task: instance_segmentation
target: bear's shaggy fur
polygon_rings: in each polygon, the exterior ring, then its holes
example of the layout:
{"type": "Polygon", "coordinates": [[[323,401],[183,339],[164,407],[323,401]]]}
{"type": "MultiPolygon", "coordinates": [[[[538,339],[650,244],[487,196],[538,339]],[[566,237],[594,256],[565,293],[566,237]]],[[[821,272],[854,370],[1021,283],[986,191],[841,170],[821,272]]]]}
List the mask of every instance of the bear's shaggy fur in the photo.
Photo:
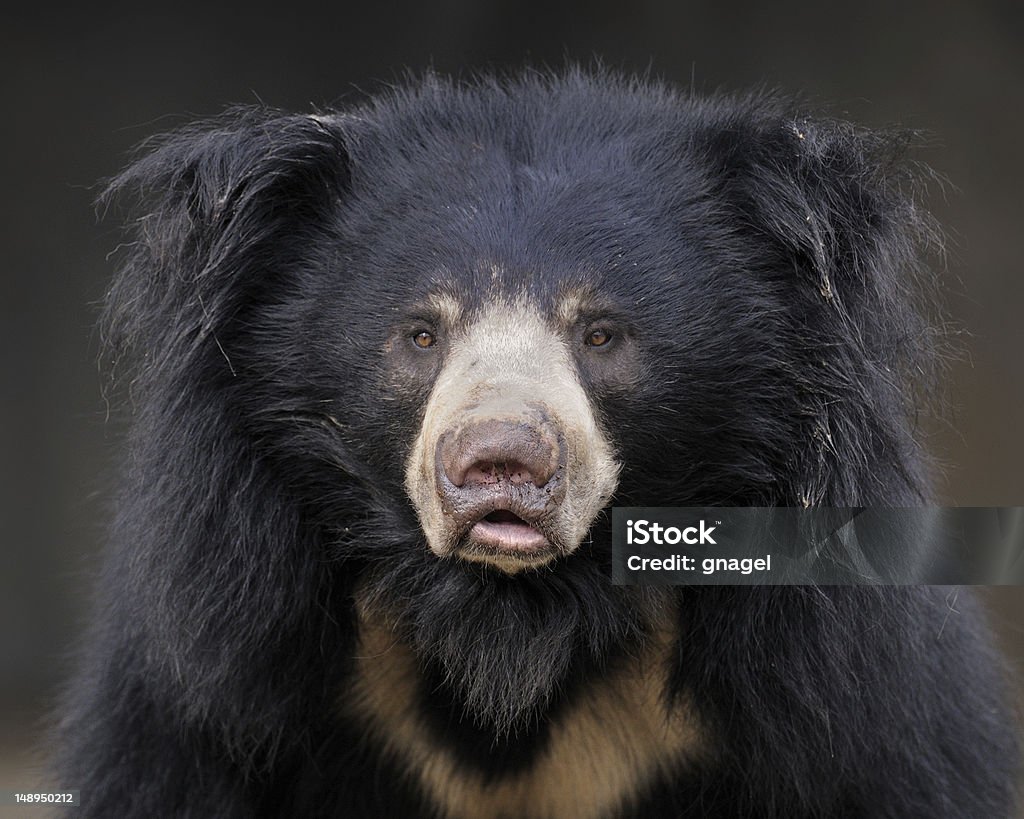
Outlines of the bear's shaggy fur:
{"type": "Polygon", "coordinates": [[[929,499],[927,469],[913,435],[921,383],[930,370],[934,339],[919,303],[930,224],[913,202],[915,174],[901,156],[905,140],[802,114],[790,101],[765,94],[698,99],[645,80],[574,70],[458,84],[431,76],[347,110],[306,116],[243,108],[156,140],[110,187],[110,196],[131,203],[131,241],[106,303],[105,332],[131,407],[131,436],[95,626],[62,721],[61,785],[82,789],[81,817],[761,817],[1009,817],[1017,752],[996,656],[968,591],[938,588],[625,588],[610,584],[608,514],[552,522],[554,550],[534,567],[460,558],[448,513],[429,512],[434,478],[412,456],[428,425],[451,361],[486,330],[499,376],[505,350],[540,333],[558,354],[564,405],[579,413],[578,429],[549,433],[566,455],[567,502],[584,492],[584,465],[611,488],[583,499],[599,505],[920,505],[929,499]],[[591,452],[575,435],[608,453],[581,466],[591,452]]]}

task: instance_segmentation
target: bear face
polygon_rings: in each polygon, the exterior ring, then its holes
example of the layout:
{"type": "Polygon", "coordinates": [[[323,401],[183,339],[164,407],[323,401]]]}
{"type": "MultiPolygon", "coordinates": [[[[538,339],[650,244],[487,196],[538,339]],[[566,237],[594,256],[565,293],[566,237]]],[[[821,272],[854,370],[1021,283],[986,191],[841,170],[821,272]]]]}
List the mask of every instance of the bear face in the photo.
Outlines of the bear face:
{"type": "Polygon", "coordinates": [[[107,351],[127,374],[133,414],[127,466],[104,577],[99,625],[66,706],[64,771],[91,799],[86,816],[206,815],[211,792],[226,815],[388,815],[641,816],[1006,815],[1015,750],[993,656],[965,593],[952,619],[946,593],[930,589],[650,588],[611,585],[609,505],[916,505],[929,497],[926,463],[913,436],[918,383],[931,372],[935,340],[918,299],[931,224],[909,196],[915,176],[899,159],[903,140],[800,114],[788,101],[760,95],[693,99],[652,83],[576,71],[460,85],[430,78],[343,112],[306,116],[240,109],[164,138],[112,183],[111,194],[133,201],[132,238],[106,304],[107,351]]]}
{"type": "MultiPolygon", "coordinates": [[[[497,556],[495,536],[474,538],[462,557],[529,567],[574,550],[613,493],[650,503],[818,503],[829,500],[836,447],[851,442],[846,462],[898,471],[915,463],[909,452],[886,459],[879,450],[913,447],[897,422],[907,397],[892,386],[874,385],[887,407],[862,419],[846,418],[840,408],[882,375],[920,364],[913,327],[880,326],[884,302],[907,295],[915,263],[910,255],[891,261],[903,271],[876,279],[866,256],[863,275],[840,269],[849,214],[833,207],[857,196],[857,218],[876,219],[880,230],[897,230],[889,190],[865,184],[851,163],[837,191],[813,190],[814,150],[842,155],[845,133],[825,124],[800,131],[766,101],[740,115],[728,105],[693,116],[681,109],[652,133],[636,132],[636,117],[665,117],[661,101],[649,100],[650,111],[621,110],[611,99],[599,115],[567,90],[526,107],[489,110],[480,99],[417,99],[385,125],[355,116],[316,119],[340,144],[331,158],[345,178],[302,231],[318,234],[282,268],[240,322],[264,330],[252,343],[243,331],[230,360],[255,352],[250,371],[286,373],[282,361],[307,374],[320,404],[337,404],[327,415],[345,427],[371,480],[394,497],[399,474],[432,550],[441,557],[456,551],[470,530],[518,525],[482,520],[504,510],[525,523],[514,559],[497,556]],[[459,491],[439,462],[439,442],[459,439],[469,418],[439,418],[471,411],[471,393],[506,368],[507,382],[491,397],[498,401],[535,392],[554,406],[501,410],[506,423],[533,413],[520,444],[528,450],[549,449],[557,474],[542,493],[532,480],[506,481],[491,492],[459,491]],[[737,160],[782,164],[775,179],[764,180],[737,160]],[[577,127],[586,115],[608,131],[596,140],[577,127]],[[803,236],[777,235],[773,223],[792,219],[803,236]],[[296,333],[275,347],[262,342],[283,335],[277,324],[296,324],[296,333]],[[877,338],[857,329],[873,313],[880,328],[877,338]],[[861,421],[874,426],[867,442],[851,439],[861,421]],[[588,333],[613,331],[603,347],[587,342],[588,333]],[[306,306],[279,300],[276,291],[301,294],[306,306]],[[490,350],[504,333],[507,351],[490,350]],[[301,357],[302,337],[316,340],[301,357]],[[514,504],[501,489],[516,485],[514,504]],[[344,385],[343,399],[329,388],[344,385]]],[[[902,479],[904,497],[918,496],[923,484],[913,474],[902,479]]],[[[494,409],[476,407],[475,420],[498,419],[494,409]]],[[[905,233],[924,224],[910,219],[898,228],[905,233]]],[[[278,384],[270,384],[267,403],[277,399],[278,384]]],[[[903,311],[900,322],[915,322],[913,311],[903,311]]]]}

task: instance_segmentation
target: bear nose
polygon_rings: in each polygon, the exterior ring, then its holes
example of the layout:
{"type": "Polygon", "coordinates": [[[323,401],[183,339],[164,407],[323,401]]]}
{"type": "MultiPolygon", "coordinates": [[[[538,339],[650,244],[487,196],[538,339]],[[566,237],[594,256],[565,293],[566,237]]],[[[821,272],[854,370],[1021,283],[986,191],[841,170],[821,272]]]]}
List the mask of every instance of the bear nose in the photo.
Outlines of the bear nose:
{"type": "Polygon", "coordinates": [[[492,485],[506,481],[514,485],[529,483],[538,488],[545,486],[553,477],[558,469],[562,444],[559,436],[546,424],[539,425],[525,421],[492,419],[473,422],[460,429],[457,433],[446,436],[439,442],[436,464],[453,487],[461,488],[476,485],[492,485]]]}

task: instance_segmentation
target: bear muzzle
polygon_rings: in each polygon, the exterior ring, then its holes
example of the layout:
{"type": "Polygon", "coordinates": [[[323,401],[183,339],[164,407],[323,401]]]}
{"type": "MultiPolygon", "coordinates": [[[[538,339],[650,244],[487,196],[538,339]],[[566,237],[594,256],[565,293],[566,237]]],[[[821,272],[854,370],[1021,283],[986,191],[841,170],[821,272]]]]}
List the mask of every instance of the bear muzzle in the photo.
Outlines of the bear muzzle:
{"type": "Polygon", "coordinates": [[[461,551],[478,557],[507,555],[530,559],[547,558],[559,549],[550,529],[551,520],[566,494],[565,470],[567,450],[565,437],[543,409],[536,407],[525,408],[519,417],[475,419],[439,437],[435,451],[435,485],[444,512],[463,535],[461,551]]]}

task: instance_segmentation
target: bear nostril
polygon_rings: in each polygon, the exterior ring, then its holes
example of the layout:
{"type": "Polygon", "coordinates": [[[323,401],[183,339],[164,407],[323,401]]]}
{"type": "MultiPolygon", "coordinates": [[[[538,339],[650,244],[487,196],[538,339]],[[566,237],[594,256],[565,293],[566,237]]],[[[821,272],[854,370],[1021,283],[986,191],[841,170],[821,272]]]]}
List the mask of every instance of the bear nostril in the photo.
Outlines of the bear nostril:
{"type": "Polygon", "coordinates": [[[551,475],[546,474],[546,465],[537,465],[531,466],[517,461],[491,462],[484,460],[472,464],[462,477],[462,483],[454,485],[461,486],[467,484],[494,484],[506,480],[516,485],[529,482],[539,487],[544,485],[549,479],[551,475]]]}
{"type": "Polygon", "coordinates": [[[542,428],[523,422],[490,420],[475,422],[461,429],[458,433],[443,437],[438,444],[438,468],[452,485],[459,488],[469,485],[492,485],[506,481],[514,485],[529,483],[540,488],[549,482],[557,470],[561,447],[559,437],[542,428]]]}

